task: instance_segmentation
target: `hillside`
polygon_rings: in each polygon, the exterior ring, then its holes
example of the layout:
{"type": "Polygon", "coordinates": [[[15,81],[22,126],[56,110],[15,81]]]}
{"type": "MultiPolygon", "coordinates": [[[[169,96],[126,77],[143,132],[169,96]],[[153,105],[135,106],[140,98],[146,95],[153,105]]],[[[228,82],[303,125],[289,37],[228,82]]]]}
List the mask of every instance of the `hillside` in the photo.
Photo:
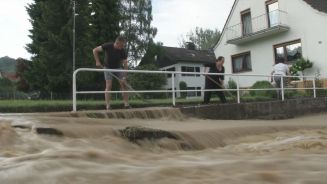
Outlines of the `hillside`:
{"type": "Polygon", "coordinates": [[[12,73],[16,71],[16,60],[7,56],[0,58],[0,72],[12,73]]]}

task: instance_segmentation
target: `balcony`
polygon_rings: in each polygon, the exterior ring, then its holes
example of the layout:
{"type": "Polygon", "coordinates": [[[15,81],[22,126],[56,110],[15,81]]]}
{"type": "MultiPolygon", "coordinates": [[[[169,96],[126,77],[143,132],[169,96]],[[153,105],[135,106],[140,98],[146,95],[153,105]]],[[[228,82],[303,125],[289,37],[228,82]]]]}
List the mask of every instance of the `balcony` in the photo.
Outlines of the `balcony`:
{"type": "Polygon", "coordinates": [[[248,43],[255,40],[276,34],[282,33],[288,31],[290,28],[287,22],[287,12],[280,10],[275,10],[275,11],[252,18],[251,21],[246,22],[237,24],[230,27],[226,28],[227,42],[229,44],[241,45],[242,44],[248,43]]]}

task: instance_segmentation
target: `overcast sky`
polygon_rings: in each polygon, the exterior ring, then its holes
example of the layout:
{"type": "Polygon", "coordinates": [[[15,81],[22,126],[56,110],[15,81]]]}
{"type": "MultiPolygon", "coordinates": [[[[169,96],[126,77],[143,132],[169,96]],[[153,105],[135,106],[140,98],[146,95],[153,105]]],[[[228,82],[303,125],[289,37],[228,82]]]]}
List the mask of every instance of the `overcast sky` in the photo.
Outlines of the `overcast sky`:
{"type": "MultiPolygon", "coordinates": [[[[153,4],[153,26],[158,28],[158,33],[155,39],[157,41],[163,42],[165,46],[178,46],[178,40],[182,35],[186,35],[191,30],[198,26],[199,27],[214,29],[216,28],[220,30],[222,29],[224,25],[234,0],[156,0],[152,0],[153,4]]],[[[31,42],[28,36],[29,32],[27,31],[32,28],[29,22],[29,17],[26,11],[25,6],[29,3],[33,2],[33,0],[1,0],[0,13],[0,23],[1,27],[0,32],[0,57],[7,56],[15,58],[21,57],[29,59],[30,55],[25,49],[26,44],[31,42]]]]}

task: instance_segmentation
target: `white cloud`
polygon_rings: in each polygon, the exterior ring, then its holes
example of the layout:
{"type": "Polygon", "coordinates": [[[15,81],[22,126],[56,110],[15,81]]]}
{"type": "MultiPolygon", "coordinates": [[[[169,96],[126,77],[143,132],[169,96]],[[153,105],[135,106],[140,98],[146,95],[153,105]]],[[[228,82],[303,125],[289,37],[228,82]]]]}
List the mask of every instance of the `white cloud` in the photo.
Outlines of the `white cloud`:
{"type": "Polygon", "coordinates": [[[1,27],[0,32],[1,39],[0,46],[0,57],[5,56],[9,56],[15,58],[21,57],[29,59],[31,55],[26,51],[25,47],[27,43],[30,43],[30,40],[28,36],[29,32],[28,30],[31,29],[31,25],[28,19],[29,17],[26,11],[27,2],[31,4],[32,0],[2,0],[1,4],[0,13],[0,23],[1,27]]]}
{"type": "Polygon", "coordinates": [[[199,27],[222,30],[230,10],[234,1],[232,0],[167,0],[153,0],[153,18],[154,16],[153,26],[158,27],[158,33],[156,37],[156,41],[161,41],[167,46],[178,46],[178,40],[181,35],[184,35],[196,27],[199,27]]]}
{"type": "MultiPolygon", "coordinates": [[[[234,0],[157,0],[153,0],[153,25],[158,28],[158,33],[156,37],[156,41],[161,41],[167,46],[178,46],[178,38],[196,27],[200,27],[213,29],[218,28],[220,31],[223,27],[228,15],[234,0]]],[[[31,42],[30,38],[28,37],[31,26],[26,9],[27,4],[33,2],[33,0],[1,0],[0,13],[0,23],[1,27],[0,32],[0,57],[7,55],[14,58],[22,57],[27,59],[31,56],[24,47],[31,42]]]]}

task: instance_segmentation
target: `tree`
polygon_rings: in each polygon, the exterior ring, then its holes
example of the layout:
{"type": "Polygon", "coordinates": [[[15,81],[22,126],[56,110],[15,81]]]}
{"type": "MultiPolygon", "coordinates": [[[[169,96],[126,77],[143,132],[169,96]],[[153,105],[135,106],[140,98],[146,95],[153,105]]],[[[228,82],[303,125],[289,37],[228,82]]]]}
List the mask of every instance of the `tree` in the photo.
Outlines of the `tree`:
{"type": "Polygon", "coordinates": [[[121,6],[120,1],[115,0],[111,1],[105,0],[92,0],[91,7],[90,5],[91,11],[91,19],[92,35],[95,47],[96,46],[100,45],[105,42],[110,41],[114,41],[116,37],[120,35],[120,27],[119,25],[122,18],[121,11],[120,13],[120,8],[121,6]]]}
{"type": "MultiPolygon", "coordinates": [[[[114,0],[90,0],[89,4],[90,14],[88,14],[90,22],[88,27],[92,30],[90,33],[91,37],[89,42],[92,46],[85,51],[90,54],[90,58],[84,67],[94,68],[95,62],[93,57],[92,50],[94,47],[99,46],[105,42],[114,41],[120,34],[120,22],[122,18],[120,10],[120,1],[114,0]]],[[[103,73],[84,72],[83,74],[78,76],[79,89],[84,90],[104,90],[104,82],[103,73]]],[[[118,83],[114,82],[113,85],[113,90],[118,90],[119,88],[118,83]]],[[[103,52],[99,58],[104,58],[103,52]]]]}
{"type": "MultiPolygon", "coordinates": [[[[76,20],[76,64],[76,68],[83,67],[94,67],[94,62],[92,48],[98,46],[107,41],[114,41],[117,36],[121,34],[125,35],[128,41],[127,46],[131,60],[138,61],[144,54],[146,49],[156,33],[156,29],[151,27],[152,15],[152,7],[151,0],[124,0],[120,1],[114,0],[110,1],[106,0],[89,0],[79,1],[75,0],[76,4],[76,13],[73,17],[72,4],[73,0],[50,1],[48,0],[34,0],[34,3],[28,5],[27,10],[32,26],[30,37],[33,42],[27,45],[27,50],[33,55],[31,64],[24,73],[24,77],[29,81],[32,88],[40,91],[45,94],[52,92],[69,93],[71,89],[72,74],[73,70],[72,66],[73,50],[73,20],[74,16],[76,20]]],[[[103,75],[99,73],[84,73],[77,78],[78,84],[82,84],[79,89],[103,89],[103,83],[97,82],[103,80],[103,75]]]]}
{"type": "MultiPolygon", "coordinates": [[[[73,67],[73,19],[74,17],[72,11],[73,6],[71,0],[54,1],[42,0],[35,0],[34,3],[28,5],[27,10],[33,28],[30,30],[32,43],[27,45],[27,50],[33,55],[31,64],[24,73],[24,77],[28,80],[31,86],[34,90],[38,90],[45,94],[52,92],[63,93],[68,93],[71,91],[73,67]]],[[[75,31],[76,29],[76,65],[75,63],[76,68],[83,67],[89,67],[93,64],[92,55],[92,49],[94,42],[92,39],[91,16],[91,9],[89,0],[83,1],[76,1],[76,10],[77,14],[75,14],[76,24],[75,31]]],[[[84,77],[79,78],[79,81],[82,81],[86,84],[90,83],[89,81],[90,77],[83,75],[84,77]]]]}
{"type": "Polygon", "coordinates": [[[179,46],[185,48],[187,47],[187,42],[191,42],[194,43],[197,49],[204,50],[212,49],[218,42],[220,38],[221,34],[221,32],[217,29],[213,30],[200,28],[201,27],[196,27],[195,29],[190,31],[185,37],[183,36],[182,35],[179,41],[179,46]]]}
{"type": "Polygon", "coordinates": [[[32,86],[44,93],[49,93],[50,91],[57,92],[69,92],[71,88],[72,64],[72,20],[70,0],[55,1],[35,0],[35,3],[28,6],[27,9],[31,19],[32,27],[30,38],[32,39],[32,43],[27,45],[28,51],[33,55],[32,60],[32,64],[26,72],[26,77],[32,86]]]}
{"type": "Polygon", "coordinates": [[[162,49],[163,43],[159,42],[155,43],[152,41],[150,41],[148,45],[148,48],[146,49],[146,53],[141,60],[142,61],[138,64],[141,65],[139,66],[152,64],[156,65],[155,60],[156,62],[156,56],[160,55],[163,51],[162,49]]]}
{"type": "Polygon", "coordinates": [[[20,58],[19,57],[16,61],[16,71],[18,78],[19,76],[19,80],[16,84],[17,89],[20,91],[22,91],[27,92],[29,89],[29,85],[26,79],[25,79],[23,74],[26,69],[27,69],[30,62],[24,59],[20,58]]]}
{"type": "Polygon", "coordinates": [[[16,90],[15,87],[14,83],[12,82],[8,79],[4,78],[0,78],[0,99],[9,99],[13,97],[16,90]]]}
{"type": "MultiPolygon", "coordinates": [[[[131,75],[130,73],[128,78],[131,85],[136,90],[161,90],[162,88],[166,83],[166,76],[162,74],[154,74],[136,73],[132,73],[131,75]]],[[[158,67],[152,64],[148,64],[150,65],[144,65],[136,67],[135,69],[140,70],[158,70],[158,67]]],[[[142,94],[143,96],[148,98],[153,97],[158,97],[163,95],[157,94],[142,94]]]]}
{"type": "Polygon", "coordinates": [[[121,26],[122,33],[127,41],[127,49],[126,49],[130,56],[130,60],[136,64],[141,58],[144,55],[149,43],[153,40],[157,32],[157,29],[151,26],[151,22],[153,18],[152,15],[152,5],[151,0],[121,0],[121,6],[122,18],[120,22],[121,26]]]}
{"type": "Polygon", "coordinates": [[[302,76],[305,76],[305,70],[310,69],[308,68],[312,68],[313,64],[309,59],[299,58],[301,59],[299,59],[294,63],[290,69],[291,74],[294,75],[298,75],[299,72],[301,72],[302,76]]]}
{"type": "MultiPolygon", "coordinates": [[[[182,80],[179,84],[180,90],[187,90],[187,83],[183,81],[182,80]]],[[[187,96],[187,92],[182,92],[180,93],[182,98],[186,98],[187,96]]]]}

